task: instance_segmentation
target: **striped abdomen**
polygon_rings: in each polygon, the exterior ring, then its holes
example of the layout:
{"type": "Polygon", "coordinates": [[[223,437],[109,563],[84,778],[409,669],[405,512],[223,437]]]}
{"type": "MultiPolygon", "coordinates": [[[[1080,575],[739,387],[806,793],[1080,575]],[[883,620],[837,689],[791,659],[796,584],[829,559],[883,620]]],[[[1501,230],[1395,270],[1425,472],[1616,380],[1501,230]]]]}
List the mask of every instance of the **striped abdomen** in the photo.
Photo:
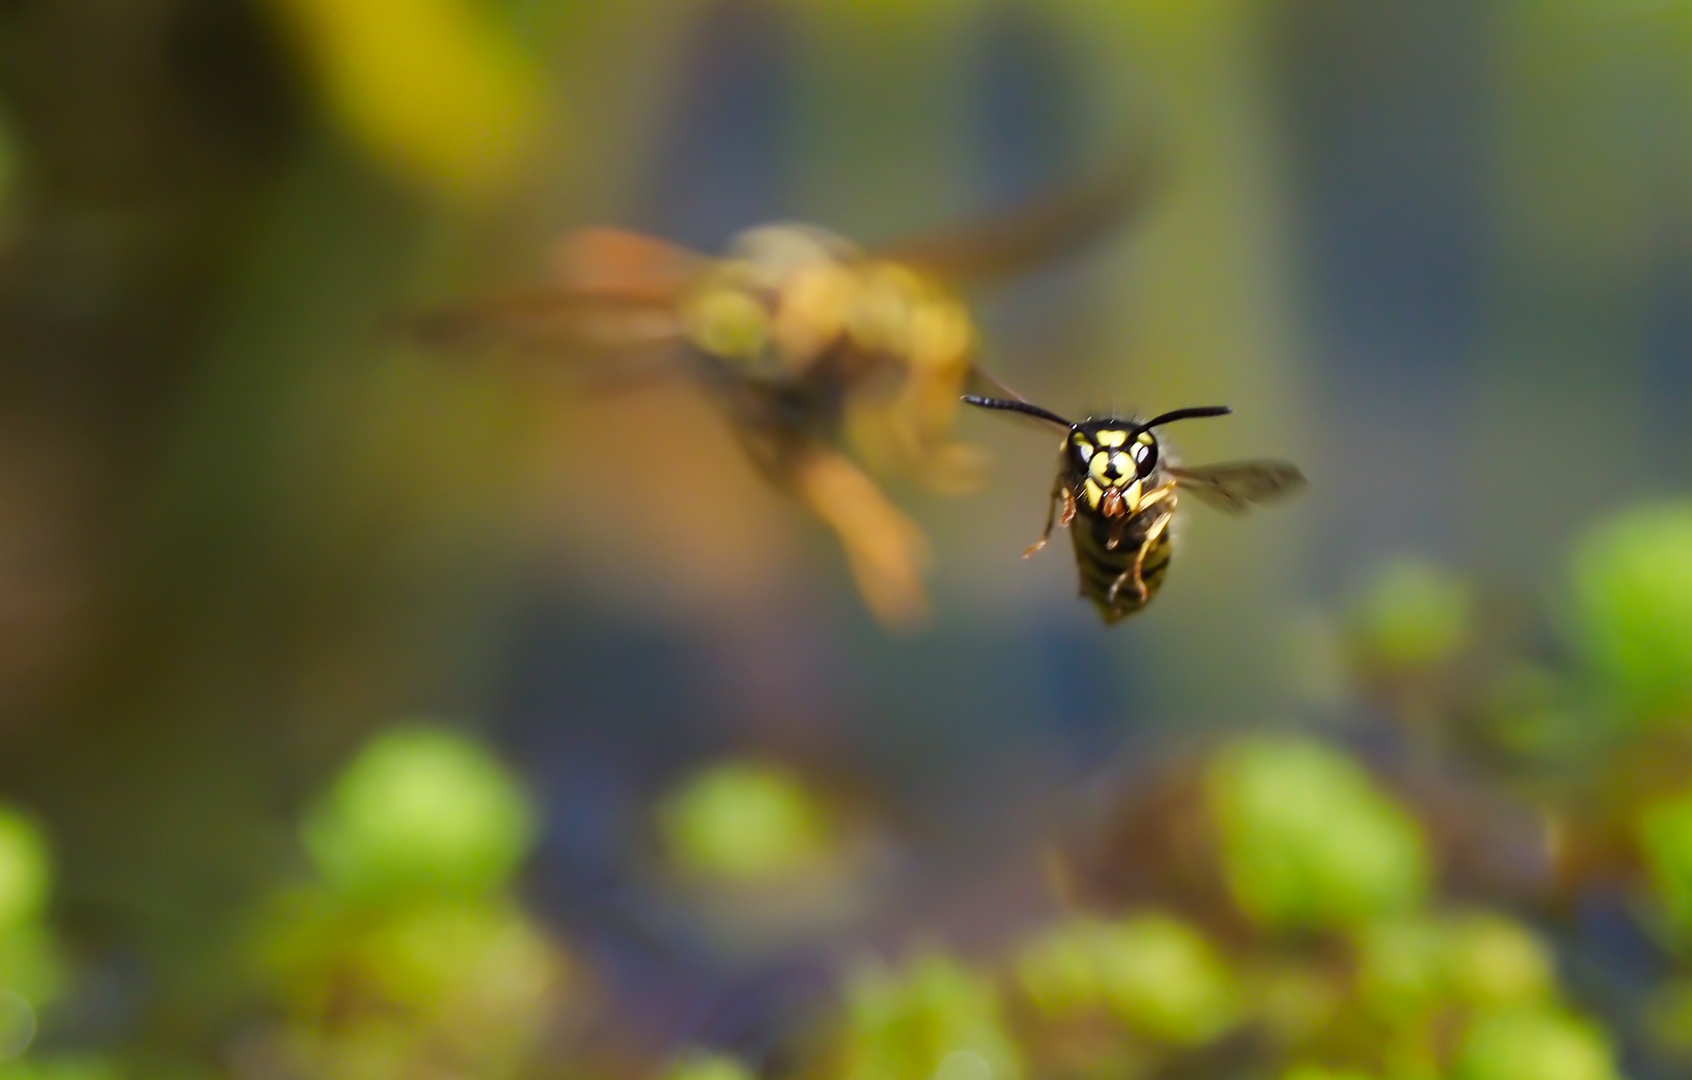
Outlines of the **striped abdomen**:
{"type": "Polygon", "coordinates": [[[1100,516],[1083,513],[1077,516],[1070,529],[1080,578],[1080,593],[1095,604],[1107,624],[1112,624],[1140,610],[1157,592],[1167,571],[1171,550],[1170,530],[1164,529],[1146,552],[1141,569],[1142,580],[1145,587],[1143,598],[1130,579],[1117,588],[1114,604],[1110,598],[1111,590],[1124,573],[1130,570],[1143,544],[1143,536],[1154,514],[1147,513],[1129,525],[1115,550],[1106,546],[1116,524],[1100,516]]]}

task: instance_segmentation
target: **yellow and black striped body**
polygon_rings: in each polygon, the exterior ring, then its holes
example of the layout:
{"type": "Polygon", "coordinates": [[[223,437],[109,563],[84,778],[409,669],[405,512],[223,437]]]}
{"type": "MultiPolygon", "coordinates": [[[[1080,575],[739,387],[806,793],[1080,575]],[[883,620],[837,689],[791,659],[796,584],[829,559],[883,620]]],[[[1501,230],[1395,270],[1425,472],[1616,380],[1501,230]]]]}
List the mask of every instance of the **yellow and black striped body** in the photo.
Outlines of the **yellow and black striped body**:
{"type": "Polygon", "coordinates": [[[1118,523],[1080,508],[1070,530],[1080,579],[1080,594],[1094,603],[1106,623],[1113,624],[1143,608],[1156,594],[1167,572],[1172,546],[1169,529],[1165,528],[1150,542],[1141,564],[1142,593],[1131,581],[1131,569],[1142,548],[1146,547],[1145,534],[1153,519],[1165,509],[1160,508],[1146,511],[1128,523],[1115,549],[1108,547],[1110,538],[1119,528],[1118,523]]]}
{"type": "Polygon", "coordinates": [[[1080,593],[1094,603],[1108,625],[1142,609],[1157,591],[1167,570],[1171,542],[1167,526],[1176,506],[1176,492],[1163,471],[1154,437],[1130,420],[1112,418],[1075,424],[1065,444],[1060,484],[1074,513],[1070,526],[1080,579],[1080,593]]]}

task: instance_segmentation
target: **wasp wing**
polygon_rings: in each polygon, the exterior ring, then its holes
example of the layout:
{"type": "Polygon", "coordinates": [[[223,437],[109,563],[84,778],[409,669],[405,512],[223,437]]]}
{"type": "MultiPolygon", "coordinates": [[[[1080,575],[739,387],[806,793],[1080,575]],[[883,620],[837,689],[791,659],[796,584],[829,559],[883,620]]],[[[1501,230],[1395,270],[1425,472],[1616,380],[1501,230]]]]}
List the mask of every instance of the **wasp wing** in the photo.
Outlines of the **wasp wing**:
{"type": "Polygon", "coordinates": [[[530,352],[613,354],[672,344],[683,338],[686,329],[675,306],[625,298],[582,294],[562,288],[426,310],[400,316],[390,322],[390,330],[427,348],[448,351],[504,350],[530,352]]]}
{"type": "Polygon", "coordinates": [[[408,314],[391,320],[390,329],[429,348],[458,351],[488,349],[534,352],[609,354],[642,351],[679,342],[687,331],[679,309],[687,290],[708,260],[684,248],[633,232],[596,228],[572,233],[554,247],[551,259],[556,284],[529,292],[408,314]]]}
{"type": "Polygon", "coordinates": [[[1207,504],[1229,513],[1243,513],[1253,504],[1269,503],[1291,496],[1307,484],[1302,472],[1290,463],[1272,460],[1254,460],[1188,468],[1171,466],[1167,469],[1182,490],[1189,491],[1207,504]]]}
{"type": "Polygon", "coordinates": [[[1009,279],[1077,252],[1106,237],[1145,202],[1161,176],[1163,155],[1154,148],[1138,146],[1098,170],[998,214],[914,237],[871,250],[871,257],[905,265],[956,285],[968,285],[1009,279]]]}

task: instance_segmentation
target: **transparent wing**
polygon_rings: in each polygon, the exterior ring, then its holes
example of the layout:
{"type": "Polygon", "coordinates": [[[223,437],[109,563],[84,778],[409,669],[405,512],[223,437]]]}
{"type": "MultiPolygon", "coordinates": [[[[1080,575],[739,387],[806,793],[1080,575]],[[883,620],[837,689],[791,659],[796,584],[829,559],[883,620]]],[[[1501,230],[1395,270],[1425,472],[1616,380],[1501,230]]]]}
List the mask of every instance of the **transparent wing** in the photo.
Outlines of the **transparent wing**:
{"type": "Polygon", "coordinates": [[[1190,492],[1209,505],[1230,513],[1243,513],[1253,504],[1273,502],[1290,496],[1307,485],[1301,470],[1288,462],[1270,460],[1255,460],[1187,468],[1170,466],[1167,470],[1176,480],[1181,489],[1190,492]]]}
{"type": "Polygon", "coordinates": [[[876,248],[870,252],[873,258],[899,263],[959,286],[1005,280],[1075,253],[1107,237],[1147,202],[1166,164],[1162,147],[1146,139],[1094,172],[1062,185],[998,214],[876,248]]]}
{"type": "Polygon", "coordinates": [[[429,348],[457,351],[488,348],[541,352],[613,353],[642,350],[679,342],[686,330],[678,309],[687,289],[709,261],[693,252],[658,239],[622,230],[595,228],[569,234],[552,250],[553,284],[529,292],[408,314],[392,320],[390,329],[429,348]]]}
{"type": "Polygon", "coordinates": [[[581,352],[599,354],[638,351],[679,341],[686,330],[675,305],[633,298],[579,293],[568,289],[557,289],[438,308],[402,315],[392,321],[390,330],[425,347],[445,351],[499,349],[529,352],[581,352]]]}

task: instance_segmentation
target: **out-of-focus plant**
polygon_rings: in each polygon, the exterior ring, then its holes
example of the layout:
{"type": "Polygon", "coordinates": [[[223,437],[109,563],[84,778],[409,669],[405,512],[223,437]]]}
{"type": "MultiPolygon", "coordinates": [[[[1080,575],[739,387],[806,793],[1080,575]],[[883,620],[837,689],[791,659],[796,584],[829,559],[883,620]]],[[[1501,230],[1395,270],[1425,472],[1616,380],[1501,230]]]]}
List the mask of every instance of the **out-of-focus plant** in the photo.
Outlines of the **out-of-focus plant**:
{"type": "Polygon", "coordinates": [[[1529,930],[1493,912],[1472,912],[1458,916],[1417,916],[1374,924],[1357,933],[1357,998],[1364,1011],[1393,1030],[1424,1026],[1455,1010],[1481,1014],[1506,1007],[1536,1006],[1555,999],[1557,984],[1549,947],[1529,930]]]}
{"type": "Polygon", "coordinates": [[[38,920],[44,912],[51,884],[51,865],[46,843],[39,830],[28,818],[13,810],[0,808],[0,928],[8,929],[38,920]]]}
{"type": "Polygon", "coordinates": [[[527,796],[499,763],[477,744],[443,729],[411,728],[388,733],[370,744],[307,815],[303,829],[305,845],[325,885],[336,894],[375,901],[421,895],[478,896],[504,887],[532,844],[535,818],[527,796]]]}
{"type": "MultiPolygon", "coordinates": [[[[1137,846],[1105,845],[1104,857],[1181,861],[1181,888],[1113,894],[1097,886],[1083,895],[1092,904],[1123,903],[1126,914],[1072,918],[1034,936],[1009,960],[1008,977],[1028,1004],[1015,1030],[1040,1075],[1080,1076],[1243,1075],[1368,1077],[1389,1080],[1450,1080],[1471,1031],[1482,1031],[1499,1016],[1574,1017],[1550,944],[1540,931],[1500,911],[1446,901],[1437,893],[1429,855],[1433,834],[1406,805],[1344,751],[1311,738],[1246,737],[1217,749],[1200,771],[1204,782],[1173,786],[1117,827],[1139,835],[1137,846]],[[1144,906],[1149,894],[1187,914],[1179,920],[1144,906]],[[1162,827],[1185,838],[1178,847],[1145,835],[1162,827]]],[[[1478,1036],[1482,1063],[1492,1061],[1489,1036],[1478,1036]]],[[[1590,1021],[1567,1019],[1568,1024],[1602,1034],[1590,1021]]]]}
{"type": "Polygon", "coordinates": [[[665,1074],[665,1080],[754,1080],[754,1074],[744,1065],[735,1059],[721,1055],[698,1052],[680,1054],[665,1074]]]}
{"type": "Polygon", "coordinates": [[[1472,601],[1466,584],[1459,578],[1419,559],[1401,558],[1389,564],[1374,581],[1352,613],[1353,641],[1357,656],[1366,666],[1388,674],[1426,667],[1446,659],[1466,645],[1472,632],[1472,601]]]}
{"type": "Polygon", "coordinates": [[[1647,1034],[1657,1049],[1680,1059],[1692,1057],[1692,978],[1670,979],[1654,989],[1646,1003],[1643,1018],[1647,1034]]]}
{"type": "Polygon", "coordinates": [[[35,822],[16,810],[0,806],[0,1074],[25,1067],[20,1059],[29,1049],[37,1033],[41,1010],[58,998],[65,988],[67,973],[55,934],[47,921],[47,907],[52,885],[52,859],[45,839],[35,822]]]}
{"type": "Polygon", "coordinates": [[[943,953],[929,951],[896,969],[873,963],[862,966],[848,976],[844,987],[845,1009],[838,1053],[843,1080],[1008,1080],[1021,1074],[1021,1057],[1004,1024],[998,986],[990,974],[970,968],[943,953]]]}
{"type": "Polygon", "coordinates": [[[7,1063],[4,1067],[7,1080],[128,1080],[127,1076],[114,1059],[105,1056],[88,1054],[76,1054],[7,1063]]]}
{"type": "Polygon", "coordinates": [[[1454,1080],[1615,1080],[1619,1077],[1614,1050],[1606,1036],[1593,1025],[1550,1010],[1516,1010],[1482,1017],[1465,1032],[1453,1074],[1454,1080]]]}
{"type": "Polygon", "coordinates": [[[1282,1076],[1282,1080],[1375,1080],[1364,1072],[1347,1069],[1336,1069],[1318,1065],[1300,1064],[1288,1069],[1282,1076]]]}
{"type": "Polygon", "coordinates": [[[463,0],[363,0],[357,4],[327,0],[270,0],[270,4],[295,32],[306,67],[316,81],[329,111],[370,154],[453,194],[479,196],[510,178],[539,123],[542,101],[540,81],[528,57],[483,6],[463,0]]]}
{"type": "Polygon", "coordinates": [[[1663,719],[1692,717],[1692,503],[1675,503],[1646,507],[1626,513],[1595,528],[1578,547],[1572,566],[1572,613],[1577,641],[1584,659],[1610,692],[1639,717],[1663,719]]]}
{"type": "Polygon", "coordinates": [[[660,861],[656,883],[703,935],[728,952],[741,953],[767,950],[844,921],[860,910],[871,886],[879,848],[867,823],[793,768],[750,757],[711,764],[683,778],[655,807],[653,818],[660,861]]]}
{"type": "Polygon", "coordinates": [[[826,811],[795,774],[772,765],[751,761],[734,761],[711,767],[691,776],[660,803],[656,815],[667,860],[682,873],[710,880],[735,883],[761,883],[799,876],[815,870],[838,841],[826,811]]]}
{"type": "Polygon", "coordinates": [[[307,814],[301,834],[320,876],[316,883],[277,898],[265,920],[260,940],[265,982],[286,1016],[273,1035],[274,1053],[311,1076],[373,1078],[417,1075],[486,1079],[516,1075],[528,1064],[563,993],[569,989],[571,969],[561,948],[520,910],[509,894],[511,879],[534,840],[533,810],[516,780],[477,742],[442,728],[401,728],[376,739],[355,759],[307,814]]]}
{"type": "MultiPolygon", "coordinates": [[[[1665,947],[1664,961],[1679,974],[1648,995],[1652,1005],[1629,1025],[1665,1054],[1686,1054],[1684,1041],[1674,1038],[1675,988],[1684,975],[1692,916],[1692,749],[1679,722],[1692,715],[1692,505],[1678,502],[1640,507],[1594,524],[1572,553],[1563,615],[1574,662],[1566,661],[1519,606],[1499,608],[1511,618],[1477,622],[1468,586],[1440,570],[1408,562],[1390,569],[1368,593],[1351,624],[1354,685],[1460,781],[1424,786],[1418,796],[1440,824],[1430,841],[1462,850],[1455,870],[1471,888],[1493,886],[1499,867],[1522,862],[1521,840],[1503,848],[1509,814],[1542,820],[1545,872],[1513,871],[1517,896],[1572,938],[1580,934],[1566,919],[1588,888],[1609,896],[1619,882],[1634,890],[1643,930],[1665,947]]],[[[1455,1007],[1464,1014],[1455,1077],[1616,1076],[1611,1037],[1587,1020],[1570,1019],[1545,938],[1497,915],[1437,917],[1414,911],[1367,925],[1356,934],[1361,994],[1383,1023],[1423,1023],[1455,1007]]]]}
{"type": "Polygon", "coordinates": [[[1638,828],[1640,845],[1653,887],[1657,913],[1666,920],[1668,930],[1683,942],[1692,942],[1692,792],[1659,800],[1646,806],[1640,815],[1638,828]]]}
{"type": "Polygon", "coordinates": [[[1203,934],[1188,923],[1166,915],[1149,913],[1110,923],[1082,918],[1052,929],[1025,946],[1015,961],[1015,976],[1022,991],[1041,1012],[1056,1017],[1073,1017],[1104,1008],[1130,1029],[1158,1042],[1184,1046],[1206,1043],[1226,1030],[1239,1015],[1238,994],[1229,971],[1203,934]]]}
{"type": "Polygon", "coordinates": [[[1347,758],[1310,741],[1254,740],[1232,747],[1211,765],[1207,797],[1220,833],[1224,872],[1234,896],[1246,915],[1273,927],[1335,928],[1414,907],[1424,897],[1429,877],[1428,856],[1415,822],[1376,788],[1366,773],[1347,758]]]}

